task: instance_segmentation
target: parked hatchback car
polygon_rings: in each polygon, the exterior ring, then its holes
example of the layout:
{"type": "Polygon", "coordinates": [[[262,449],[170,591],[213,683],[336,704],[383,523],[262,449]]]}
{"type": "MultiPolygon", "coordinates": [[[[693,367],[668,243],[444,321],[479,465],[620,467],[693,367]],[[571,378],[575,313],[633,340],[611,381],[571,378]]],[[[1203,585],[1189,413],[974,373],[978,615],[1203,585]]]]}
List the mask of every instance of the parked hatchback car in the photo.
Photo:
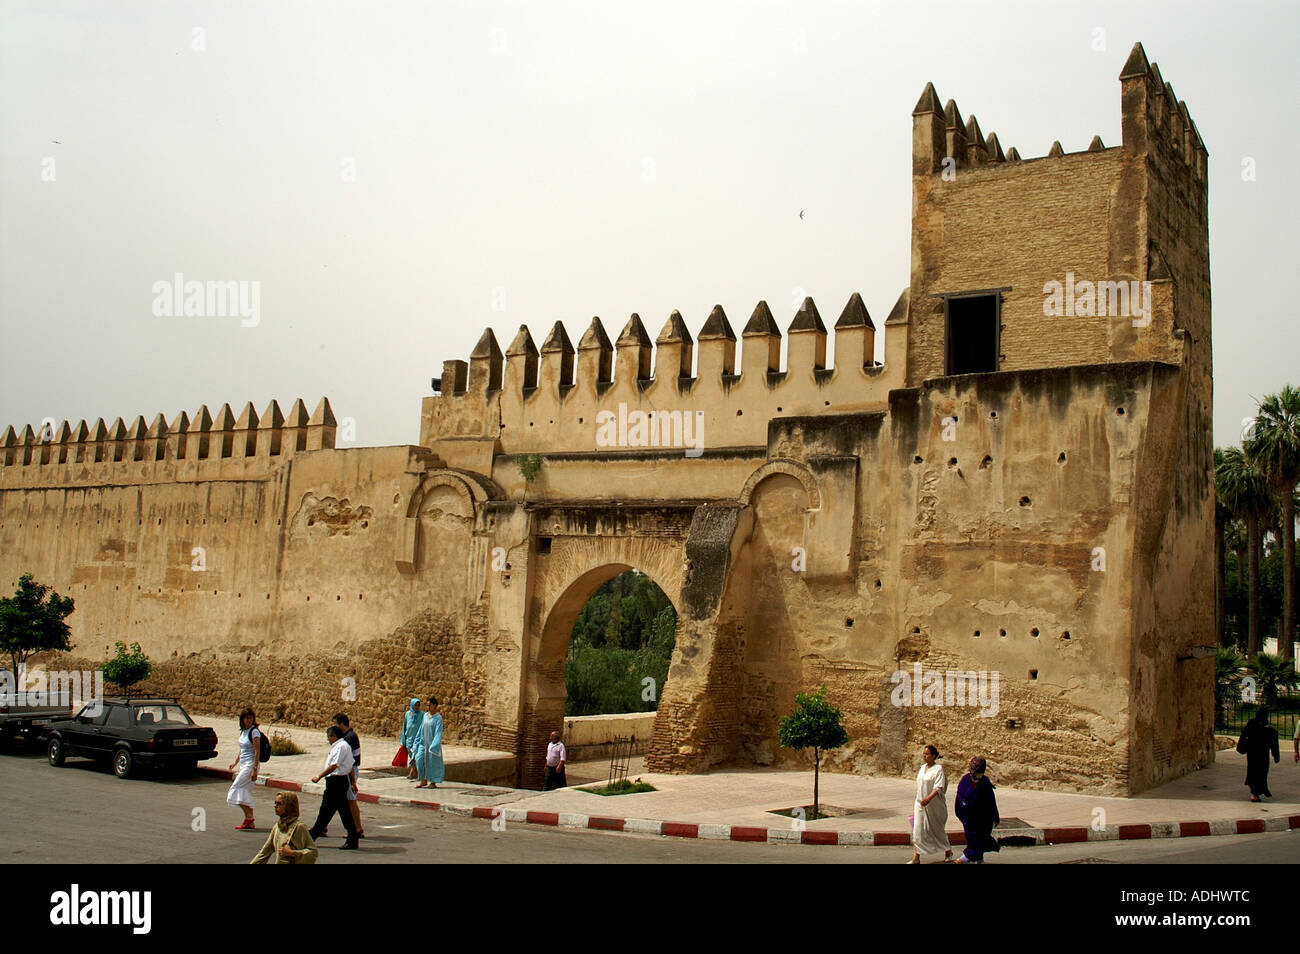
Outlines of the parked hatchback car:
{"type": "Polygon", "coordinates": [[[63,766],[67,757],[84,757],[109,763],[115,775],[125,779],[142,767],[164,767],[193,771],[199,762],[216,756],[217,736],[213,729],[196,725],[176,698],[104,698],[101,707],[86,705],[74,718],[52,721],[45,733],[49,763],[53,766],[63,766]]]}

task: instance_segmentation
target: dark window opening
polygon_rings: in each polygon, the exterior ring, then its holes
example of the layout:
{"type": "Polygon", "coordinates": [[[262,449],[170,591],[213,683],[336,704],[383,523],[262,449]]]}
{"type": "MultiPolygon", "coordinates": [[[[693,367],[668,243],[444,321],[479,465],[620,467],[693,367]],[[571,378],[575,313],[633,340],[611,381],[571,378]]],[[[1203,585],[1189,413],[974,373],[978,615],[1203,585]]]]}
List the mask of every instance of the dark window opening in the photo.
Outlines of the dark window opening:
{"type": "Polygon", "coordinates": [[[998,370],[999,344],[999,294],[945,298],[947,339],[947,374],[956,375],[994,372],[998,370]]]}
{"type": "Polygon", "coordinates": [[[552,537],[538,537],[537,542],[537,553],[540,555],[546,555],[551,553],[552,537]]]}

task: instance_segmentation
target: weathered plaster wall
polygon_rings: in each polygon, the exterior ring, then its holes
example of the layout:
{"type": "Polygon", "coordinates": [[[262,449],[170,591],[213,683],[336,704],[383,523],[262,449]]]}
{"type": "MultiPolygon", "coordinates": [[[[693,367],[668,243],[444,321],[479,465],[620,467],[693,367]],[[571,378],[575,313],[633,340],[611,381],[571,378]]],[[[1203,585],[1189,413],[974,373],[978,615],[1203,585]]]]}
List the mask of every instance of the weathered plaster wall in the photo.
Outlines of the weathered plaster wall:
{"type": "Polygon", "coordinates": [[[428,451],[405,447],[287,452],[248,457],[145,460],[49,462],[5,467],[0,492],[0,576],[15,585],[25,571],[78,601],[71,622],[77,659],[92,665],[110,656],[114,641],[138,642],[161,667],[147,688],[181,695],[199,711],[230,712],[249,705],[299,721],[320,721],[345,708],[372,731],[392,731],[412,693],[444,697],[450,738],[475,743],[482,729],[485,687],[472,638],[476,623],[465,588],[472,510],[457,498],[429,497],[419,519],[426,525],[419,571],[401,575],[395,563],[407,506],[428,465],[428,451]]]}

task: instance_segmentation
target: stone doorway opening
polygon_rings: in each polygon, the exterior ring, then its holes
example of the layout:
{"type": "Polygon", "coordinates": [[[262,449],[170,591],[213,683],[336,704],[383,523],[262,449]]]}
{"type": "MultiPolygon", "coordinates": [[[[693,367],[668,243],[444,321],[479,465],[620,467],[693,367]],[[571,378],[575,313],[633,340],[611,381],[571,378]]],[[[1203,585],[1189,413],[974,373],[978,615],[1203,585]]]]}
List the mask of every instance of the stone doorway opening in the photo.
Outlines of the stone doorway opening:
{"type": "Polygon", "coordinates": [[[664,691],[678,627],[678,612],[669,596],[652,576],[627,564],[609,564],[583,574],[568,587],[553,606],[543,627],[525,702],[522,785],[541,788],[547,740],[552,729],[565,733],[567,747],[576,749],[569,759],[599,760],[605,736],[635,734],[642,751],[651,739],[645,713],[655,713],[664,691]]]}

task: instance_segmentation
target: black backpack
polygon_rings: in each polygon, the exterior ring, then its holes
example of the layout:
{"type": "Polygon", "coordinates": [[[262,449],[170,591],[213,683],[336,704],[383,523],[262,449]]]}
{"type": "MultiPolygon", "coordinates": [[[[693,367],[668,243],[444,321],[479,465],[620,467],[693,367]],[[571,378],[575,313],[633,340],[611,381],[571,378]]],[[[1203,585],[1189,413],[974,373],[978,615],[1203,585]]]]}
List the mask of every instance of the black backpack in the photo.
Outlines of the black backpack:
{"type": "Polygon", "coordinates": [[[271,745],[265,733],[255,723],[252,728],[256,728],[259,733],[259,747],[258,758],[259,762],[267,762],[271,758],[272,752],[271,745]]]}

